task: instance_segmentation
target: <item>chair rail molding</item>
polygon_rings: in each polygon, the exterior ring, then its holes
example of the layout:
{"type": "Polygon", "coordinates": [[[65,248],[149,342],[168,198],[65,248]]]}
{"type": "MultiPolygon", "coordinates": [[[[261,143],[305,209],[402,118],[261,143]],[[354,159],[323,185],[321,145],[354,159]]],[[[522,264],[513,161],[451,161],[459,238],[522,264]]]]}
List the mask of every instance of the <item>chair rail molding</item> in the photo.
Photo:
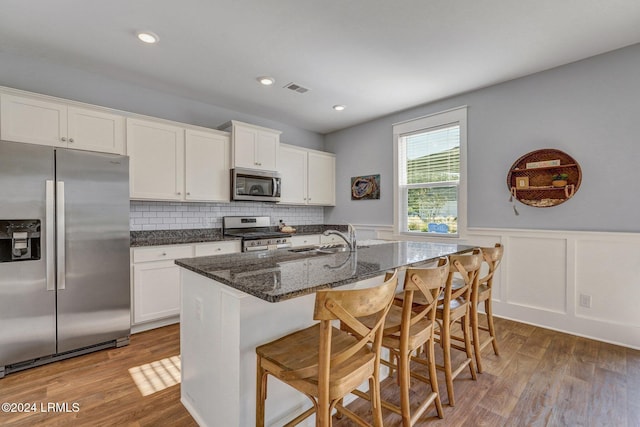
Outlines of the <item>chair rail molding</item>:
{"type": "MultiPolygon", "coordinates": [[[[640,350],[640,319],[636,302],[640,300],[640,233],[481,228],[469,228],[465,239],[454,239],[457,243],[481,246],[492,246],[496,243],[501,243],[506,247],[503,260],[494,280],[493,297],[494,316],[513,320],[567,333],[640,350]]],[[[356,225],[356,229],[371,238],[394,240],[416,240],[453,242],[448,239],[393,234],[392,225],[356,225]]]]}

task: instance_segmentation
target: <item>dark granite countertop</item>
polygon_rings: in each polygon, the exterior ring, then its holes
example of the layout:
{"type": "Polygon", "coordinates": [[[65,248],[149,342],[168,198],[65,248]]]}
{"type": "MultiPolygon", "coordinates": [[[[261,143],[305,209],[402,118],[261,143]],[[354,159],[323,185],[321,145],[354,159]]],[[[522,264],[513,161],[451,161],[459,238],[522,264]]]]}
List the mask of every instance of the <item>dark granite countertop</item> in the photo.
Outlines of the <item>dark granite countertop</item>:
{"type": "MultiPolygon", "coordinates": [[[[199,243],[212,242],[230,240],[236,240],[239,238],[227,237],[223,237],[221,229],[207,228],[201,229],[161,230],[137,231],[130,231],[130,246],[133,247],[199,243]]],[[[347,231],[347,225],[301,225],[299,226],[293,226],[297,231],[292,235],[299,235],[320,234],[328,229],[333,229],[341,231],[347,231]]],[[[278,227],[271,227],[272,230],[278,230],[278,227]]]]}
{"type": "Polygon", "coordinates": [[[177,265],[246,293],[270,302],[277,302],[312,293],[319,289],[336,287],[377,276],[398,267],[418,264],[438,257],[470,250],[471,246],[453,244],[417,242],[392,242],[361,247],[354,252],[340,252],[332,254],[294,252],[284,249],[273,251],[242,253],[182,259],[174,261],[177,265]]]}

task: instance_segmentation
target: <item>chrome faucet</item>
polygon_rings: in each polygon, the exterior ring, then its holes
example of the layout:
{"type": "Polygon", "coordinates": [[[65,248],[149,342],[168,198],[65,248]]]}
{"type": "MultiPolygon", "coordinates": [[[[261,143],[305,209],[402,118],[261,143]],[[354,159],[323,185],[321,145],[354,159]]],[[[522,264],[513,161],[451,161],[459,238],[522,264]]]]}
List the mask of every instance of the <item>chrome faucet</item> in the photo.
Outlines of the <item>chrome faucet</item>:
{"type": "Polygon", "coordinates": [[[350,251],[356,251],[356,232],[354,227],[350,224],[348,224],[348,236],[337,230],[327,230],[323,232],[323,235],[328,236],[333,234],[337,235],[343,239],[346,243],[350,251]]]}

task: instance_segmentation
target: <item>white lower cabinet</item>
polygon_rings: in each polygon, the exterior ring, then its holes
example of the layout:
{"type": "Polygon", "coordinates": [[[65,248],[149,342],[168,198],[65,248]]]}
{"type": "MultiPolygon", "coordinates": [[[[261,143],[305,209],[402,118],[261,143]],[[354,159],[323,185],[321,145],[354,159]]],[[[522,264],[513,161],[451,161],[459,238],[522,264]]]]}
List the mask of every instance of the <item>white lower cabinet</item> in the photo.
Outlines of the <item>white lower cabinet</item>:
{"type": "Polygon", "coordinates": [[[134,325],[142,323],[180,315],[180,268],[174,263],[175,259],[193,257],[193,245],[177,245],[175,246],[157,246],[132,249],[133,270],[132,299],[132,321],[134,325]]]}
{"type": "Polygon", "coordinates": [[[195,256],[205,256],[226,254],[233,253],[239,253],[241,250],[241,240],[234,240],[232,241],[221,242],[211,243],[204,243],[195,245],[195,256]]]}
{"type": "Polygon", "coordinates": [[[134,266],[134,284],[135,282],[134,295],[133,320],[135,324],[164,318],[179,315],[180,311],[180,276],[179,267],[172,261],[162,261],[158,262],[152,262],[134,266]]]}
{"type": "Polygon", "coordinates": [[[292,247],[297,247],[313,245],[320,245],[320,235],[292,235],[291,239],[292,247]]]}
{"type": "Polygon", "coordinates": [[[334,234],[326,236],[322,234],[310,234],[308,235],[292,235],[291,239],[292,247],[298,247],[314,245],[337,244],[346,244],[346,242],[340,237],[334,234]]]}
{"type": "MultiPolygon", "coordinates": [[[[345,240],[340,237],[339,236],[334,234],[331,234],[327,236],[323,235],[320,235],[320,243],[324,245],[327,244],[346,244],[345,240]]],[[[346,231],[344,234],[348,234],[346,231]]]]}
{"type": "Polygon", "coordinates": [[[131,248],[132,284],[132,329],[134,333],[179,321],[181,284],[180,277],[180,267],[175,264],[176,259],[241,252],[240,240],[180,245],[141,247],[131,248]]]}

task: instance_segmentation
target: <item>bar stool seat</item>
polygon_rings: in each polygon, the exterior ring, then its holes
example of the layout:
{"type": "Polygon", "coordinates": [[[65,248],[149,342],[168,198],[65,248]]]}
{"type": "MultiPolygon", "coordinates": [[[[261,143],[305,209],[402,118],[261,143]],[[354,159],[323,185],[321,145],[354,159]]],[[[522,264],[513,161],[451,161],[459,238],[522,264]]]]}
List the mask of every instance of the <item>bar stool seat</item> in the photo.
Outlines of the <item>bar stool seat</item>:
{"type": "Polygon", "coordinates": [[[379,365],[384,321],[392,303],[397,283],[397,271],[381,284],[372,288],[349,290],[329,289],[316,291],[314,319],[319,320],[318,324],[290,334],[256,348],[257,361],[256,426],[264,426],[265,402],[267,395],[267,377],[270,375],[300,391],[312,401],[313,406],[285,425],[293,426],[315,413],[317,426],[326,427],[331,426],[331,412],[335,409],[361,425],[371,425],[363,419],[341,405],[341,399],[368,379],[369,383],[369,399],[372,403],[373,426],[382,426],[379,378],[379,365]],[[348,333],[332,325],[335,320],[348,326],[353,332],[348,333]],[[376,322],[370,326],[364,325],[360,319],[372,315],[376,322]]]}

